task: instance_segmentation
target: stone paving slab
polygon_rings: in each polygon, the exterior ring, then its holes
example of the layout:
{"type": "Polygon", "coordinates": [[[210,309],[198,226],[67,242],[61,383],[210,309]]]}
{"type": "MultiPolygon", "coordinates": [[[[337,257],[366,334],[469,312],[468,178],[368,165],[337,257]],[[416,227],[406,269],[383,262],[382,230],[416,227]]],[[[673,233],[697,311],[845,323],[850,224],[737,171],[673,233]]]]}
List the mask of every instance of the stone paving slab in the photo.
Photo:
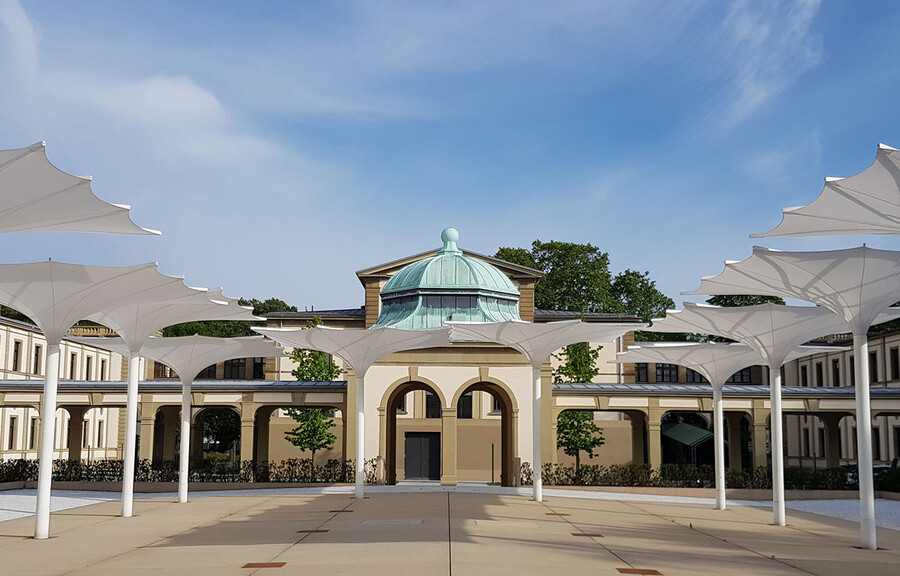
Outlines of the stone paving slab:
{"type": "Polygon", "coordinates": [[[804,512],[791,513],[789,527],[772,527],[769,508],[736,506],[722,512],[707,503],[555,497],[541,504],[514,493],[468,493],[438,490],[408,492],[372,491],[366,500],[356,500],[346,493],[261,492],[195,495],[190,503],[178,504],[169,496],[135,500],[135,518],[118,518],[120,502],[110,500],[52,513],[50,540],[32,540],[33,518],[19,518],[0,523],[0,573],[27,576],[66,575],[270,575],[288,574],[447,575],[616,574],[655,571],[666,576],[706,574],[828,575],[900,573],[900,532],[880,528],[879,543],[887,550],[871,551],[858,550],[858,523],[804,512]],[[247,563],[285,562],[280,568],[243,568],[247,563]]]}

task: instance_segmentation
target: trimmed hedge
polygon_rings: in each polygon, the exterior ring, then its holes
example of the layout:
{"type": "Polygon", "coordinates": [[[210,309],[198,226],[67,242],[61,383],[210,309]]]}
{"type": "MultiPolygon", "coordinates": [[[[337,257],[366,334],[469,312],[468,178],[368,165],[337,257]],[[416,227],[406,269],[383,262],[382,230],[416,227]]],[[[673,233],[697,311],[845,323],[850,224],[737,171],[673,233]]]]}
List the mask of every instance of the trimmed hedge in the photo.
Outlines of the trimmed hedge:
{"type": "MultiPolygon", "coordinates": [[[[713,466],[702,466],[665,464],[654,470],[648,465],[582,465],[576,474],[574,467],[555,464],[544,464],[542,476],[544,484],[562,486],[623,486],[691,488],[715,488],[715,472],[713,466]]],[[[856,485],[847,485],[845,478],[845,472],[841,469],[807,470],[787,468],[785,472],[785,489],[830,490],[856,489],[856,485]]],[[[753,489],[771,489],[771,472],[766,466],[749,471],[730,469],[726,471],[726,486],[730,488],[753,489]]],[[[899,492],[900,488],[900,469],[892,469],[877,475],[875,485],[877,490],[899,492]]],[[[522,463],[522,484],[532,484],[533,472],[529,463],[522,463]]]]}
{"type": "MultiPolygon", "coordinates": [[[[250,461],[236,463],[216,461],[206,461],[190,464],[190,482],[224,482],[343,483],[353,483],[355,474],[355,459],[344,462],[333,459],[320,466],[313,466],[310,459],[291,459],[278,462],[254,463],[250,461]]],[[[122,460],[100,460],[89,462],[84,461],[54,460],[53,480],[79,482],[116,482],[122,480],[123,464],[122,460]]],[[[166,461],[152,463],[148,460],[140,460],[135,468],[135,482],[174,482],[178,480],[178,462],[166,461]]],[[[19,460],[0,461],[0,482],[36,481],[38,477],[38,460],[19,460]]],[[[366,461],[366,482],[375,483],[375,459],[366,461]]]]}

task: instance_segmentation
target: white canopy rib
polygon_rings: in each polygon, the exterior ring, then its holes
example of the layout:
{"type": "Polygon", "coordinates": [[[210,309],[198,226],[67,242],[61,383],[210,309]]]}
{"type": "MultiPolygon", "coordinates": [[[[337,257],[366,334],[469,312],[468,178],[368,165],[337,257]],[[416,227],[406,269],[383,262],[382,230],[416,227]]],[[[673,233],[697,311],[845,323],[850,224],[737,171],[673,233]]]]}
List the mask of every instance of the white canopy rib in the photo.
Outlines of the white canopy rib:
{"type": "Polygon", "coordinates": [[[524,355],[533,366],[539,368],[553,352],[568,345],[583,342],[611,342],[630,331],[640,330],[646,327],[646,323],[585,323],[578,319],[545,323],[532,323],[521,321],[511,321],[496,323],[446,322],[450,329],[450,339],[454,342],[472,341],[497,343],[515,349],[524,355]]]}
{"type": "MultiPolygon", "coordinates": [[[[789,353],[799,346],[816,338],[832,334],[850,332],[850,327],[844,319],[826,308],[815,306],[788,306],[769,303],[752,306],[728,308],[704,304],[684,303],[684,310],[670,310],[664,318],[655,319],[648,331],[666,333],[694,332],[725,337],[750,346],[760,354],[770,368],[776,369],[785,363],[789,353]]],[[[900,309],[888,309],[876,318],[876,324],[900,318],[900,309]]]]}
{"type": "Polygon", "coordinates": [[[96,196],[91,189],[91,179],[71,175],[56,168],[46,157],[45,143],[41,142],[25,148],[0,151],[0,232],[39,231],[71,231],[82,232],[159,235],[161,232],[137,226],[130,218],[129,206],[107,203],[96,196]]]}
{"type": "Polygon", "coordinates": [[[364,376],[368,369],[376,362],[389,354],[406,350],[445,347],[450,346],[447,328],[424,330],[403,330],[385,327],[375,327],[367,329],[345,329],[317,326],[309,329],[253,327],[253,330],[269,337],[285,346],[320,351],[338,356],[348,363],[358,376],[364,376]]]}
{"type": "Polygon", "coordinates": [[[884,144],[879,144],[874,162],[865,170],[849,178],[827,178],[821,193],[813,202],[804,206],[784,209],[781,223],[775,228],[767,232],[751,235],[755,238],[786,236],[802,236],[848,234],[900,234],[900,151],[884,144]]]}
{"type": "Polygon", "coordinates": [[[727,262],[724,271],[716,276],[703,278],[699,289],[684,294],[765,294],[807,300],[827,308],[844,318],[852,332],[864,334],[868,329],[887,308],[900,300],[900,252],[861,247],[842,250],[802,252],[784,252],[755,246],[749,259],[738,262],[727,262]]]}
{"type": "MultiPolygon", "coordinates": [[[[284,351],[272,341],[259,336],[220,338],[195,335],[185,337],[151,338],[141,348],[141,355],[166,365],[173,369],[183,381],[192,381],[202,370],[216,363],[235,358],[258,357],[278,357],[284,355],[284,351]]],[[[65,339],[126,355],[130,351],[125,341],[119,337],[70,337],[65,339]]]]}

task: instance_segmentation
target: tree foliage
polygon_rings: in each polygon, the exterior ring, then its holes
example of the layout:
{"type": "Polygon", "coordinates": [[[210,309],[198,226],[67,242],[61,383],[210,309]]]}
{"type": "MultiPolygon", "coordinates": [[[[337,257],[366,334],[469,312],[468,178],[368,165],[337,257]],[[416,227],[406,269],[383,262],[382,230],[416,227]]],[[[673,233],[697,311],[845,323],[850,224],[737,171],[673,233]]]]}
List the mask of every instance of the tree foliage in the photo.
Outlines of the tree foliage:
{"type": "MultiPolygon", "coordinates": [[[[296,365],[291,374],[299,381],[332,381],[341,374],[341,369],[334,363],[329,355],[325,352],[296,348],[291,351],[291,359],[296,365]]],[[[321,318],[317,316],[307,322],[307,328],[312,328],[323,323],[321,318]]]]}
{"type": "Polygon", "coordinates": [[[714,295],[705,301],[709,304],[724,307],[739,307],[750,306],[768,303],[773,303],[779,305],[785,305],[783,298],[776,296],[754,295],[714,295]]]}
{"type": "Polygon", "coordinates": [[[602,346],[593,347],[587,342],[568,345],[558,354],[553,355],[563,363],[553,370],[553,383],[569,382],[574,383],[589,383],[600,373],[596,363],[602,346]]]}
{"type": "MultiPolygon", "coordinates": [[[[204,441],[210,443],[210,449],[215,452],[229,452],[235,444],[239,442],[241,432],[240,423],[240,418],[233,410],[225,408],[213,408],[204,410],[202,417],[202,436],[204,441]]],[[[253,455],[241,455],[241,459],[250,459],[253,455]]]]}
{"type": "MultiPolygon", "coordinates": [[[[303,408],[288,408],[287,412],[298,424],[298,426],[286,432],[285,437],[291,444],[305,451],[310,451],[313,465],[310,469],[312,474],[314,467],[315,453],[320,450],[330,449],[338,437],[329,430],[335,426],[332,409],[313,407],[305,407],[303,408]]],[[[309,479],[314,482],[314,477],[309,479]]]]}
{"type": "Polygon", "coordinates": [[[27,316],[23,314],[12,308],[0,304],[0,316],[10,319],[31,324],[35,323],[27,316]]]}
{"type": "Polygon", "coordinates": [[[552,241],[546,243],[535,239],[530,250],[519,248],[500,248],[495,256],[500,259],[540,270],[544,273],[535,290],[535,307],[539,309],[585,312],[615,312],[610,296],[609,256],[594,245],[552,241]]]}
{"type": "Polygon", "coordinates": [[[580,463],[580,452],[586,452],[589,458],[594,458],[594,449],[606,444],[601,429],[594,424],[591,412],[580,410],[567,410],[559,414],[557,424],[557,447],[562,448],[567,455],[575,457],[576,461],[575,469],[577,474],[580,463]]]}
{"type": "MultiPolygon", "coordinates": [[[[251,329],[253,323],[244,321],[198,321],[178,324],[167,327],[163,330],[163,336],[168,337],[189,336],[196,335],[227,338],[253,335],[254,333],[251,329]]],[[[255,299],[239,299],[240,306],[252,306],[254,315],[263,316],[273,312],[297,312],[296,306],[289,305],[282,300],[273,297],[263,301],[255,299]]]]}

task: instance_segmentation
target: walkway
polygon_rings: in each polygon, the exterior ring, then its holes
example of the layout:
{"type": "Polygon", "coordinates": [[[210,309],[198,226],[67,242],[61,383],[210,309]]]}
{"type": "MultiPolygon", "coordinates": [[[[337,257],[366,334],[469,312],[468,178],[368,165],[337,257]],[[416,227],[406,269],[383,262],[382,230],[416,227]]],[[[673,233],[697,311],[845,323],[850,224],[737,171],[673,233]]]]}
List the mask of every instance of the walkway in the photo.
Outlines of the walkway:
{"type": "Polygon", "coordinates": [[[662,574],[666,576],[706,574],[827,575],[895,573],[900,561],[900,532],[881,528],[878,542],[888,550],[869,552],[856,549],[858,530],[856,523],[793,511],[789,528],[771,527],[768,508],[741,506],[717,512],[707,504],[551,497],[542,504],[517,495],[432,491],[413,493],[374,492],[362,502],[343,494],[286,494],[282,491],[196,495],[191,503],[179,506],[168,496],[142,498],[135,503],[137,518],[118,519],[119,502],[108,501],[54,513],[49,541],[32,540],[33,518],[19,518],[0,523],[0,563],[3,573],[21,575],[262,574],[294,574],[515,575],[567,573],[604,574],[662,574]]]}

